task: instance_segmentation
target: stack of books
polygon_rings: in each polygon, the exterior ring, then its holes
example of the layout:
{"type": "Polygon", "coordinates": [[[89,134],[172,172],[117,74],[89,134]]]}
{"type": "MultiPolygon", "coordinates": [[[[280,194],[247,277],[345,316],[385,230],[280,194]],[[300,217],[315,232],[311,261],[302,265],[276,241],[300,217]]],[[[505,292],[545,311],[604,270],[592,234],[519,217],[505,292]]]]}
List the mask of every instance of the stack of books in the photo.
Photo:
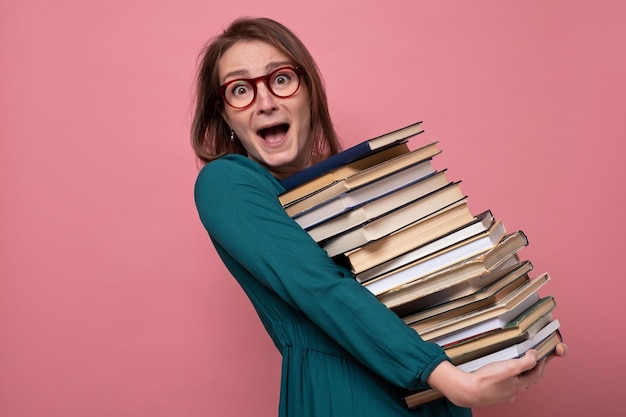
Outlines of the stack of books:
{"type": "MultiPolygon", "coordinates": [[[[457,367],[468,372],[495,361],[519,357],[530,349],[537,349],[541,356],[549,354],[561,339],[558,320],[552,316],[556,305],[553,296],[540,296],[540,290],[551,280],[547,272],[531,277],[533,268],[531,261],[520,258],[519,251],[528,245],[528,239],[521,230],[509,232],[490,210],[472,214],[458,181],[449,181],[446,170],[436,170],[432,159],[441,153],[437,141],[411,150],[408,140],[424,132],[420,122],[365,141],[281,181],[286,191],[278,197],[286,211],[336,262],[351,269],[357,280],[426,340],[439,344],[457,367]]],[[[404,400],[408,408],[414,408],[441,396],[434,390],[407,393],[404,400]]]]}

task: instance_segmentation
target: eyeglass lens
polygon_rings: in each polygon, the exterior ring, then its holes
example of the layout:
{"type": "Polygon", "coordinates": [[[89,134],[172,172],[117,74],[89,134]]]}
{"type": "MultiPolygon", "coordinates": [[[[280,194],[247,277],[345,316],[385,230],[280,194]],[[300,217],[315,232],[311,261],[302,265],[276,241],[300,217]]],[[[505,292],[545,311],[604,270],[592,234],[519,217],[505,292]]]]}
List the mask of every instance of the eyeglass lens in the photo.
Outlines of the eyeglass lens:
{"type": "Polygon", "coordinates": [[[224,86],[224,98],[230,105],[236,108],[243,108],[251,104],[256,99],[257,89],[257,82],[263,81],[271,93],[278,97],[284,98],[293,95],[298,90],[300,82],[299,76],[293,68],[287,67],[283,67],[274,71],[269,74],[252,79],[239,79],[231,81],[224,86]]]}

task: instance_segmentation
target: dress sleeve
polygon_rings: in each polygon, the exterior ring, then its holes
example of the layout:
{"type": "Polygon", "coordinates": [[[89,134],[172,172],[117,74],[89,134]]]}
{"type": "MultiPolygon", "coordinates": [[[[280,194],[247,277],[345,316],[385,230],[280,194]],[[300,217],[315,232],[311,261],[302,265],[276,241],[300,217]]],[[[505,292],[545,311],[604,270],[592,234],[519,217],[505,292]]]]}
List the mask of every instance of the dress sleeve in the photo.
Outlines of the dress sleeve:
{"type": "Polygon", "coordinates": [[[434,368],[447,358],[442,348],[435,344],[425,341],[354,279],[350,271],[335,264],[310,236],[286,214],[277,198],[277,183],[265,170],[252,161],[245,163],[241,159],[223,158],[210,163],[199,173],[195,190],[196,205],[202,222],[213,240],[259,281],[277,294],[292,307],[301,311],[333,339],[364,365],[396,385],[410,389],[427,388],[426,380],[434,368]]]}

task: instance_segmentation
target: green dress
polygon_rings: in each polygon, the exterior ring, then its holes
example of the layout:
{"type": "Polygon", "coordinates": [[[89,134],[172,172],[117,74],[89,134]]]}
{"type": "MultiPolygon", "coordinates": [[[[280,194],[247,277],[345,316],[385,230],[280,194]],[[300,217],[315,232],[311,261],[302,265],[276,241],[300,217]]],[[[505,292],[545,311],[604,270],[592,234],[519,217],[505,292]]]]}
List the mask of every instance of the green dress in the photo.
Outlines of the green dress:
{"type": "Polygon", "coordinates": [[[221,259],[249,297],[266,329],[282,356],[282,373],[279,412],[280,417],[380,417],[403,416],[471,416],[471,410],[457,407],[446,400],[440,400],[411,411],[406,409],[401,398],[406,389],[427,388],[426,380],[434,368],[447,358],[443,350],[435,344],[424,341],[354,279],[350,271],[335,264],[298,224],[286,215],[277,197],[284,189],[272,175],[257,163],[241,155],[228,155],[206,165],[199,173],[195,188],[195,199],[200,218],[208,232],[221,259]]]}

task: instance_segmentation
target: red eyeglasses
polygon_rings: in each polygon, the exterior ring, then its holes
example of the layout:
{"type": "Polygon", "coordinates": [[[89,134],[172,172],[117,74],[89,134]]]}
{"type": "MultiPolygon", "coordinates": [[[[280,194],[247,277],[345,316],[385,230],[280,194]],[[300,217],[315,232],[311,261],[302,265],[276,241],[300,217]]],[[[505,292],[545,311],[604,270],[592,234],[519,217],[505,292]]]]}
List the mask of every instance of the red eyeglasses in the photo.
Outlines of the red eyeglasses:
{"type": "Polygon", "coordinates": [[[304,70],[299,67],[284,66],[276,69],[268,74],[253,78],[241,78],[232,80],[220,86],[218,90],[220,94],[227,104],[236,109],[242,110],[252,105],[256,99],[257,95],[257,85],[260,81],[264,82],[270,92],[275,96],[281,98],[286,98],[292,96],[298,91],[300,84],[300,76],[304,74],[304,70]]]}

